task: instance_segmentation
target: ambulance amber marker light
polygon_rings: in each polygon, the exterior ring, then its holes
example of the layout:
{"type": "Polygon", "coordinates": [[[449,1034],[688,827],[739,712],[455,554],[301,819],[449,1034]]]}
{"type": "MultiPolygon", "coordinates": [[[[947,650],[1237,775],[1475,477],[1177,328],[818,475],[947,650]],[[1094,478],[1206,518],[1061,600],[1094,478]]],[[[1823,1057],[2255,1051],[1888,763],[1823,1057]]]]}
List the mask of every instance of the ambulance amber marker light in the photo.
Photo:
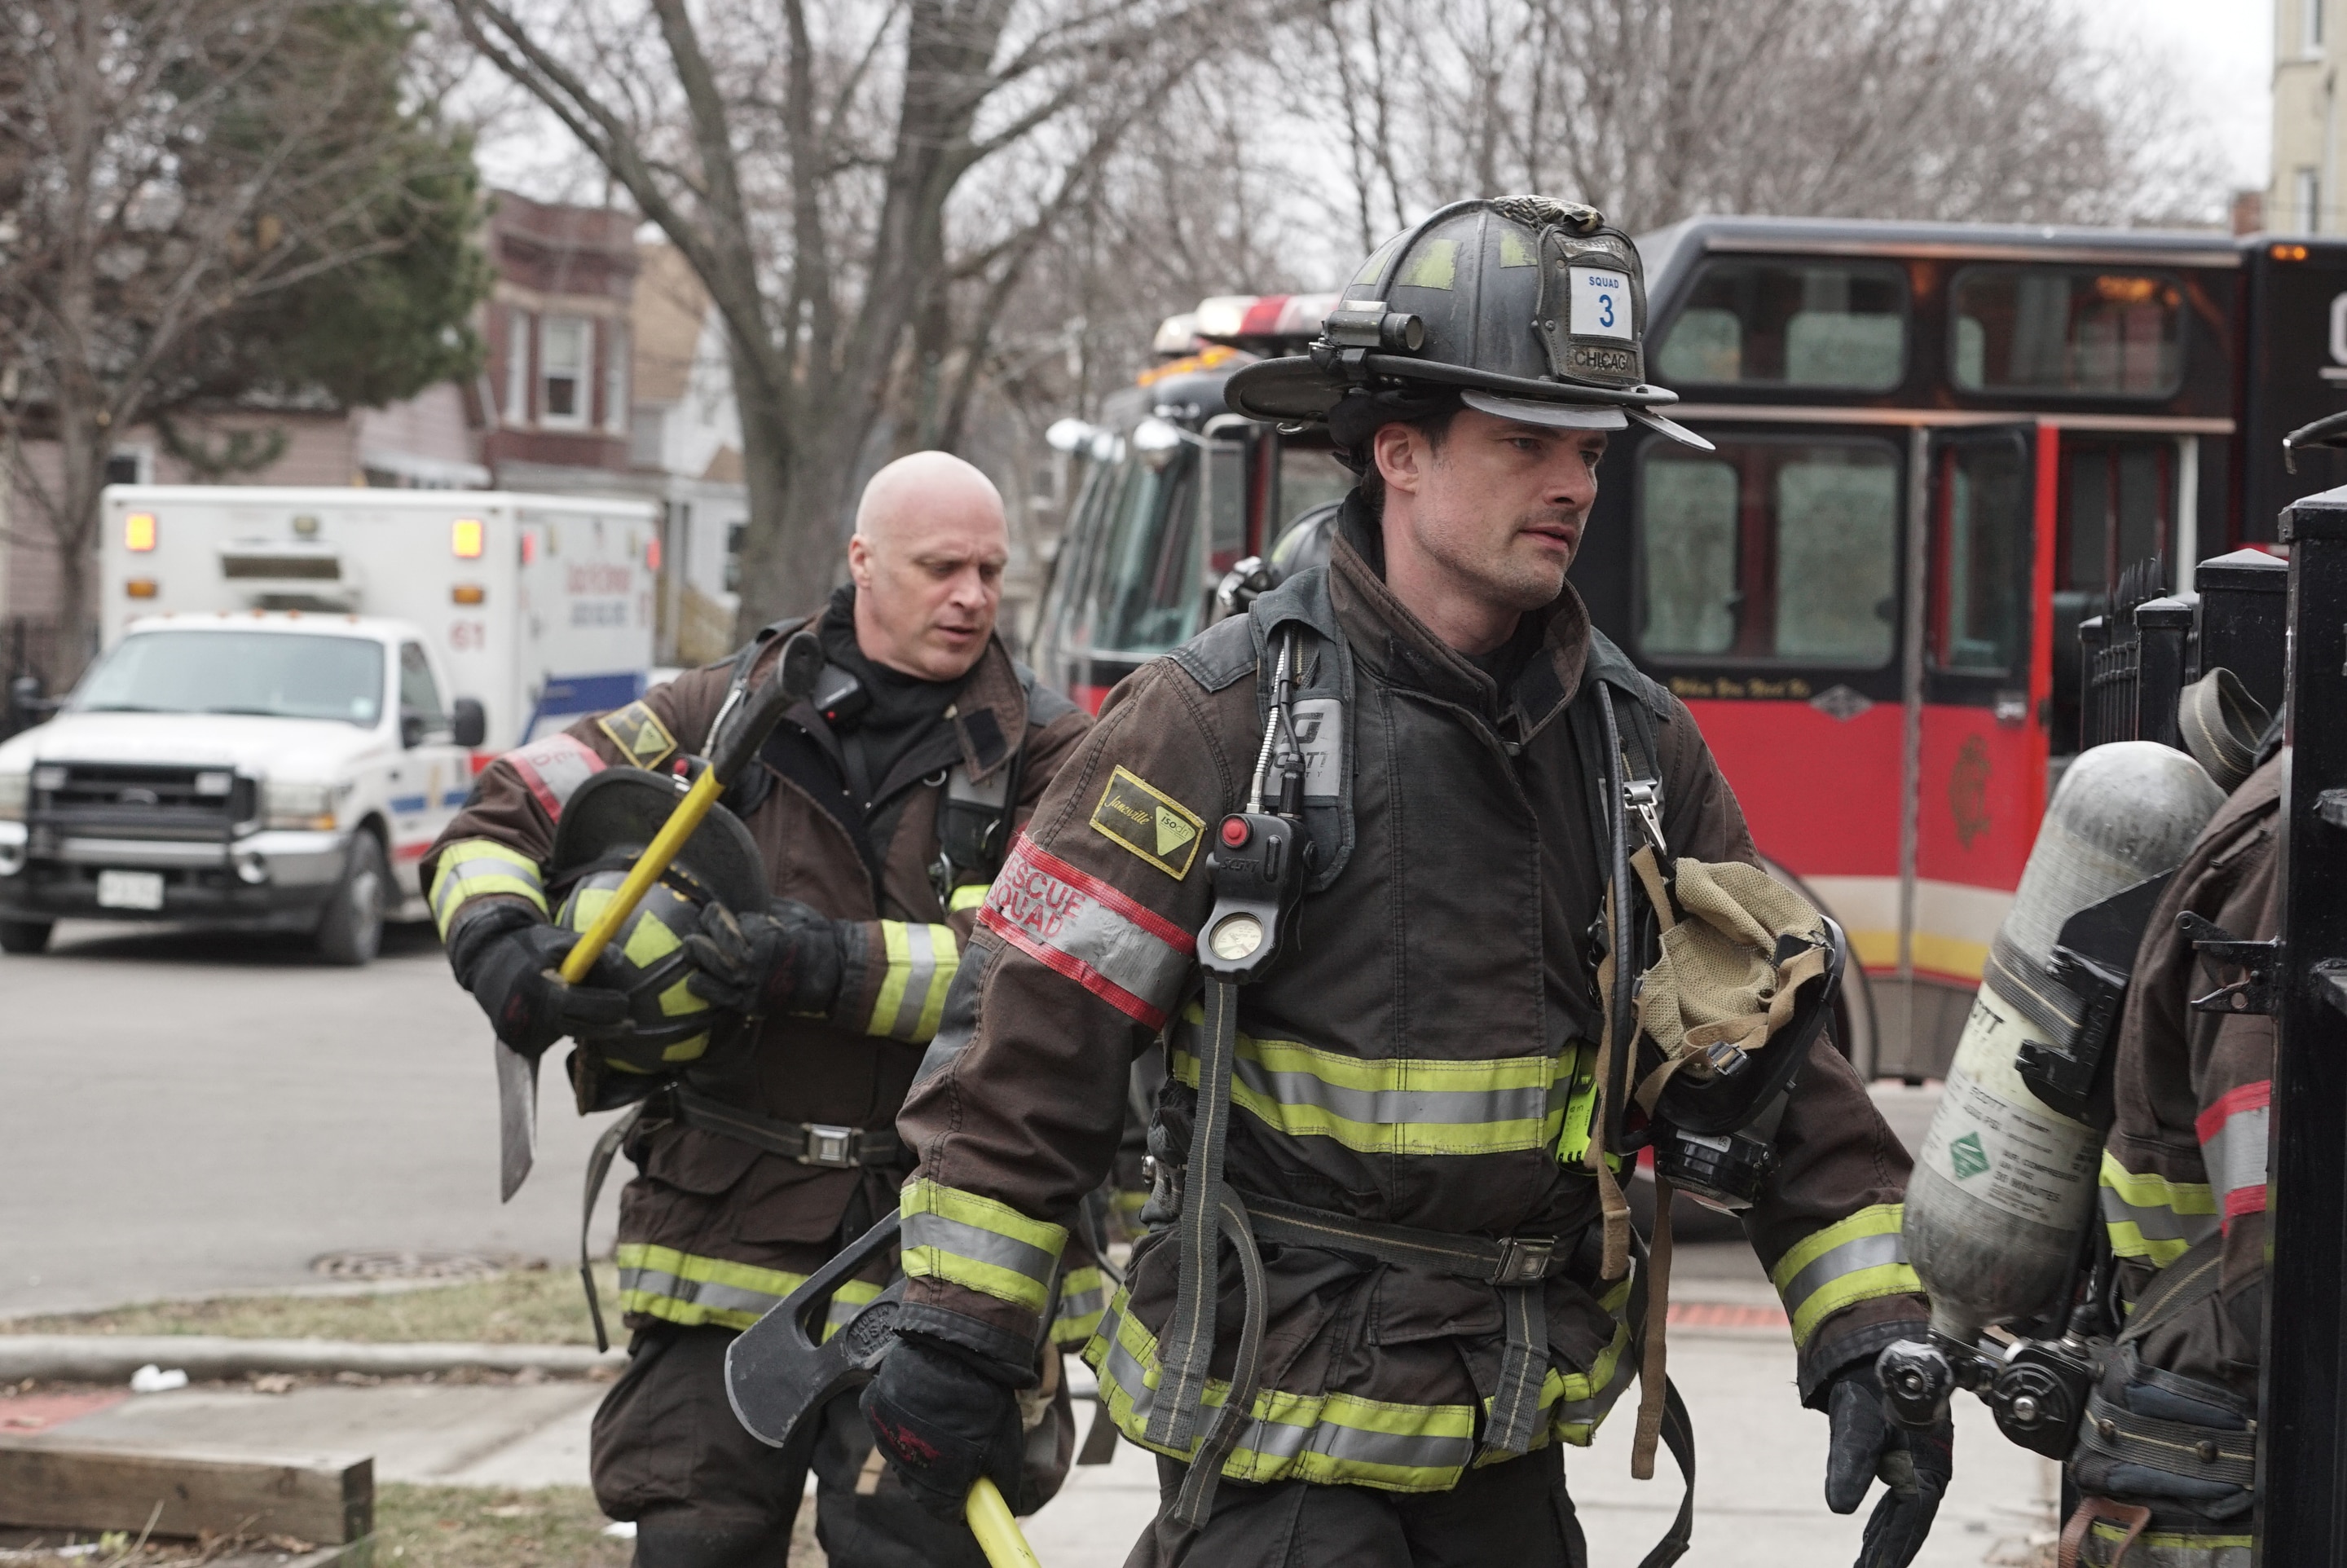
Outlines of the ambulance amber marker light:
{"type": "Polygon", "coordinates": [[[479,559],[484,552],[484,526],[478,519],[460,518],[452,522],[451,547],[453,555],[460,559],[479,559]]]}
{"type": "Polygon", "coordinates": [[[151,600],[158,596],[158,582],[151,579],[133,579],[127,581],[125,589],[128,598],[142,600],[151,600]]]}
{"type": "Polygon", "coordinates": [[[452,599],[455,603],[462,605],[478,605],[484,603],[486,597],[485,589],[478,585],[456,585],[452,589],[452,599]]]}
{"type": "Polygon", "coordinates": [[[157,541],[157,519],[154,514],[142,512],[129,513],[125,517],[125,547],[130,552],[149,552],[155,549],[157,541]]]}
{"type": "Polygon", "coordinates": [[[2276,261],[2305,261],[2308,256],[2308,248],[2301,244],[2276,243],[2270,248],[2270,255],[2276,261]]]}

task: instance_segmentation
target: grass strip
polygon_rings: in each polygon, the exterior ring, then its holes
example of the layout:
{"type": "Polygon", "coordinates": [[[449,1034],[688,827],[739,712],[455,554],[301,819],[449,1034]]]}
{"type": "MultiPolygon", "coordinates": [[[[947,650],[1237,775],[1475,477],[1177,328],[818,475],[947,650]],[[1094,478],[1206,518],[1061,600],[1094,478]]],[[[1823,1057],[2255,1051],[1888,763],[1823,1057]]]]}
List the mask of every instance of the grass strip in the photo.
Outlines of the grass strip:
{"type": "MultiPolygon", "coordinates": [[[[148,1303],[99,1313],[26,1317],[0,1325],[0,1334],[207,1335],[257,1338],[316,1338],[391,1343],[428,1341],[593,1345],[592,1327],[579,1279],[572,1270],[549,1268],[503,1275],[490,1279],[349,1296],[301,1294],[225,1296],[196,1301],[148,1303]]],[[[607,1325],[625,1343],[618,1327],[616,1270],[608,1262],[596,1267],[607,1325]]]]}

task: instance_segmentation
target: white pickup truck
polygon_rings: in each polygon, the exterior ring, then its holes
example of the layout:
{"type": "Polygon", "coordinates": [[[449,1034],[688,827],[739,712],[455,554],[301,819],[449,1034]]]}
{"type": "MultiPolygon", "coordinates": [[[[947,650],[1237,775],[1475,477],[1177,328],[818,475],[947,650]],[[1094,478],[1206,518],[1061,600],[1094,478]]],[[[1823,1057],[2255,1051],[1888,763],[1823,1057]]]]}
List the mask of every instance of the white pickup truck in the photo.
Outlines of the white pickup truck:
{"type": "Polygon", "coordinates": [[[498,751],[641,693],[650,664],[656,519],[642,503],[476,493],[120,486],[109,491],[101,575],[106,650],[48,721],[0,743],[0,952],[38,952],[59,917],[159,920],[224,928],[308,932],[325,960],[357,965],[374,956],[384,919],[425,917],[417,863],[466,795],[475,772],[498,751]]]}

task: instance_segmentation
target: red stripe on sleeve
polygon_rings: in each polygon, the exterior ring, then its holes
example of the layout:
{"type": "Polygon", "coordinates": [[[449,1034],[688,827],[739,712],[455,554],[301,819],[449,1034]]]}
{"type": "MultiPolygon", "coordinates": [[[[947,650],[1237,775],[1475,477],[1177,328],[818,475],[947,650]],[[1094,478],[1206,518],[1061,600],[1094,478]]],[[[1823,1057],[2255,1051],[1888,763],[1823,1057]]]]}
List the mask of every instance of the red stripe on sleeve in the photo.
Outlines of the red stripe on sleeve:
{"type": "Polygon", "coordinates": [[[2270,1106],[2271,1085],[2268,1080],[2241,1084],[2228,1091],[2201,1112],[2196,1120],[2196,1132],[2200,1142],[2205,1144],[2219,1134],[2227,1121],[2237,1114],[2266,1109],[2270,1106]]]}

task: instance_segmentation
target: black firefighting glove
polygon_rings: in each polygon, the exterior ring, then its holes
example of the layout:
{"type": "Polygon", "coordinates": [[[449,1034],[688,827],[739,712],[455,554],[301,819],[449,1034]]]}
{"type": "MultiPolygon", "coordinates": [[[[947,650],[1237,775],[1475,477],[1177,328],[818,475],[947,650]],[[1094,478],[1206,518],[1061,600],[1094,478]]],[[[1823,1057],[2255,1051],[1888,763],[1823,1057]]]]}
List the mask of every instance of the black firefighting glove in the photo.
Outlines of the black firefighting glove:
{"type": "Polygon", "coordinates": [[[721,1008],[753,1018],[778,1014],[827,1014],[838,997],[844,964],[842,927],[804,903],[776,898],[768,912],[753,911],[737,916],[714,902],[702,907],[699,931],[685,940],[697,970],[686,982],[692,993],[721,1008]]]}
{"type": "Polygon", "coordinates": [[[1922,1548],[1952,1475],[1952,1423],[1945,1411],[1929,1431],[1909,1430],[1889,1418],[1872,1362],[1856,1364],[1835,1378],[1829,1395],[1830,1441],[1825,1486],[1826,1501],[1836,1514],[1855,1512],[1874,1479],[1881,1478],[1890,1489],[1869,1519],[1857,1568],[1907,1568],[1922,1548]]]}
{"type": "Polygon", "coordinates": [[[534,919],[497,933],[464,956],[466,970],[459,976],[487,1015],[499,1040],[534,1060],[561,1038],[579,1030],[621,1023],[630,1016],[626,995],[610,988],[567,984],[559,974],[559,966],[579,938],[579,933],[534,919]]]}
{"type": "Polygon", "coordinates": [[[982,1476],[991,1477],[1015,1512],[1021,1510],[1023,1431],[1017,1398],[1007,1369],[984,1357],[917,1333],[900,1334],[861,1398],[861,1409],[879,1447],[919,1503],[932,1515],[950,1522],[964,1520],[969,1490],[982,1476]]]}

